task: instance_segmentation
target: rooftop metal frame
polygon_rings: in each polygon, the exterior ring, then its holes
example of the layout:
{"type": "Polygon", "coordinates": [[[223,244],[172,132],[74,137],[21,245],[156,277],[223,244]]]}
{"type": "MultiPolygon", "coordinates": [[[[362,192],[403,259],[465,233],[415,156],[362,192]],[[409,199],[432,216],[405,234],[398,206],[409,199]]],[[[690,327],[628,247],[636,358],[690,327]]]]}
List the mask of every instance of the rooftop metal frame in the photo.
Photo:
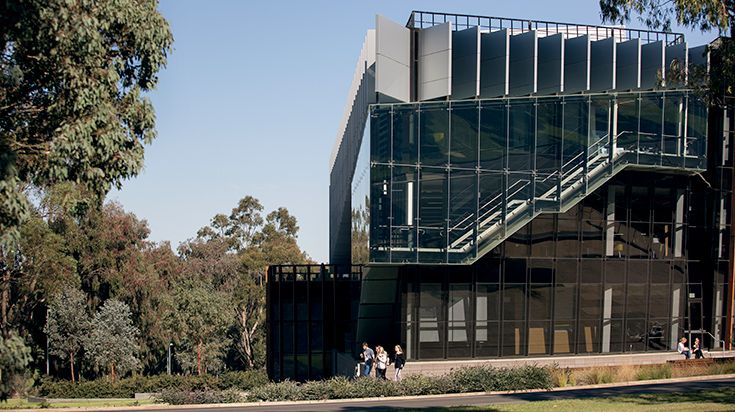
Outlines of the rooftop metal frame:
{"type": "Polygon", "coordinates": [[[507,29],[514,33],[520,33],[535,30],[549,34],[564,33],[575,36],[588,35],[596,39],[613,37],[623,41],[635,39],[640,39],[644,44],[663,40],[668,45],[684,43],[684,35],[679,33],[609,26],[579,24],[547,21],[499,17],[460,14],[437,12],[421,11],[413,10],[405,26],[412,29],[422,29],[449,22],[453,24],[453,30],[460,30],[477,26],[482,30],[491,31],[507,29]]]}

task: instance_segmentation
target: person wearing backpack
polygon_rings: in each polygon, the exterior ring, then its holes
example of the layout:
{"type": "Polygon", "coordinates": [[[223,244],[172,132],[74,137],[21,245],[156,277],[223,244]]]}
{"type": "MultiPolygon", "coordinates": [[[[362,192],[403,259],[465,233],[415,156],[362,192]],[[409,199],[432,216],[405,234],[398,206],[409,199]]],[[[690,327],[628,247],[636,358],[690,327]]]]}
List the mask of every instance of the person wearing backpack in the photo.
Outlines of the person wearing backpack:
{"type": "Polygon", "coordinates": [[[400,345],[395,345],[395,359],[394,364],[395,370],[394,381],[401,381],[401,372],[406,363],[405,356],[402,349],[400,345]]]}

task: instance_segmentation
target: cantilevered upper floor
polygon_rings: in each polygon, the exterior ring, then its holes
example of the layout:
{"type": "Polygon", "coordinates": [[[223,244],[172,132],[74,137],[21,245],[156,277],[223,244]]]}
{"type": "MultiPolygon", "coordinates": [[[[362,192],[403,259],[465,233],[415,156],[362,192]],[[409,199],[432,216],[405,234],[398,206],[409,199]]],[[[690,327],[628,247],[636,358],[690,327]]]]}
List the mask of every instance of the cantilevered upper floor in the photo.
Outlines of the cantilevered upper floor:
{"type": "Polygon", "coordinates": [[[368,31],[331,159],[330,194],[330,258],[333,263],[471,263],[491,250],[540,213],[562,213],[624,168],[638,168],[670,173],[697,173],[705,168],[707,107],[688,87],[687,70],[692,65],[708,66],[706,47],[689,48],[681,34],[612,27],[413,11],[405,26],[377,15],[375,30],[368,31]]]}

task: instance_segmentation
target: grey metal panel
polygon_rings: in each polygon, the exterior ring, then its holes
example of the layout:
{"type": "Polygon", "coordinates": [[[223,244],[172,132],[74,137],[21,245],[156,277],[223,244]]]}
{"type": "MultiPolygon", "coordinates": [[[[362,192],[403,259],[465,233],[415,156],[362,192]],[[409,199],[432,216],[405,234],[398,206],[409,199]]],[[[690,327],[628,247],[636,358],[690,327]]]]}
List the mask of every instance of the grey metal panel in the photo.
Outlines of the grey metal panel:
{"type": "Polygon", "coordinates": [[[375,72],[376,68],[375,55],[375,32],[369,31],[366,37],[364,46],[357,64],[342,123],[338,132],[338,136],[331,161],[329,195],[329,250],[330,262],[337,264],[349,264],[351,260],[351,183],[369,114],[369,105],[375,103],[375,72]]]}
{"type": "Polygon", "coordinates": [[[380,102],[385,103],[397,101],[404,102],[410,101],[410,70],[405,66],[393,60],[381,55],[376,55],[376,92],[381,94],[380,102]]]}
{"type": "Polygon", "coordinates": [[[591,44],[589,36],[585,35],[569,39],[565,39],[564,44],[564,91],[568,93],[573,93],[587,91],[590,89],[590,50],[591,44]]]}
{"type": "Polygon", "coordinates": [[[697,84],[701,84],[705,81],[702,75],[709,70],[709,54],[707,51],[707,45],[704,45],[695,47],[688,50],[687,81],[697,84]]]}
{"type": "Polygon", "coordinates": [[[641,83],[640,79],[641,71],[641,43],[640,39],[634,39],[616,44],[616,62],[615,66],[616,72],[616,90],[627,90],[640,88],[641,83]]]}
{"type": "Polygon", "coordinates": [[[595,92],[615,89],[616,85],[616,74],[615,70],[616,56],[615,38],[610,38],[591,42],[590,49],[590,90],[595,92]]]}
{"type": "Polygon", "coordinates": [[[689,49],[688,56],[688,61],[690,65],[708,66],[709,58],[707,51],[707,45],[702,45],[689,49]]]}
{"type": "Polygon", "coordinates": [[[494,32],[481,34],[480,73],[480,96],[484,98],[502,96],[508,94],[509,75],[509,32],[506,28],[494,32]]]}
{"type": "Polygon", "coordinates": [[[452,85],[452,33],[451,22],[441,24],[419,31],[418,50],[418,100],[428,100],[451,95],[452,85]]]}
{"type": "Polygon", "coordinates": [[[659,84],[659,78],[663,83],[666,77],[665,68],[665,46],[663,41],[648,43],[641,46],[641,58],[640,81],[640,87],[646,89],[651,89],[656,88],[659,84]]]}
{"type": "Polygon", "coordinates": [[[554,35],[543,37],[538,39],[538,62],[537,91],[540,94],[554,94],[564,91],[564,81],[563,70],[565,54],[564,41],[564,35],[560,33],[554,35]]]}
{"type": "Polygon", "coordinates": [[[464,99],[479,96],[480,90],[480,31],[478,26],[460,31],[455,31],[452,35],[452,99],[464,99]]]}
{"type": "Polygon", "coordinates": [[[376,82],[375,91],[392,100],[404,102],[410,101],[410,30],[405,27],[382,16],[376,14],[376,82]]]}
{"type": "Polygon", "coordinates": [[[509,78],[509,95],[526,95],[536,93],[537,89],[536,78],[537,80],[537,32],[532,30],[528,32],[516,35],[510,36],[509,78]]]}
{"type": "Polygon", "coordinates": [[[681,43],[665,47],[665,64],[664,69],[667,74],[667,86],[671,87],[674,86],[679,86],[684,84],[686,79],[686,71],[688,59],[687,47],[687,43],[681,43]],[[683,72],[683,75],[679,74],[679,79],[672,79],[671,76],[672,72],[683,72]]]}

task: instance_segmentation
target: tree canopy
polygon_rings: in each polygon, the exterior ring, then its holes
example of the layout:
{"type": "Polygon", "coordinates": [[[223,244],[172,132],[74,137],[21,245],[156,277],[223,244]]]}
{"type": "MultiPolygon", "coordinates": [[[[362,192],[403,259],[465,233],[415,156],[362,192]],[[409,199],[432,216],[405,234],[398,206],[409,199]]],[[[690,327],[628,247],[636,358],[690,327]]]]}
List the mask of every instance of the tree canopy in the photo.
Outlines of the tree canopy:
{"type": "Polygon", "coordinates": [[[69,288],[63,290],[51,299],[48,309],[48,317],[44,331],[48,338],[50,353],[69,360],[71,381],[75,381],[75,357],[82,349],[90,329],[90,320],[86,308],[86,297],[82,292],[76,289],[69,288]]]}
{"type": "Polygon", "coordinates": [[[716,30],[725,31],[731,28],[735,12],[735,1],[730,0],[599,0],[601,13],[604,20],[615,23],[625,23],[629,21],[632,15],[636,15],[648,28],[666,31],[670,31],[674,23],[687,27],[704,31],[716,30]]]}
{"type": "MultiPolygon", "coordinates": [[[[689,85],[700,91],[713,105],[731,105],[735,82],[735,43],[731,40],[735,33],[735,0],[599,0],[602,21],[623,24],[629,22],[634,15],[650,29],[667,31],[671,31],[674,24],[702,31],[717,31],[723,37],[729,29],[729,38],[720,38],[708,47],[713,65],[709,71],[696,67],[690,66],[686,76],[689,80],[689,85]]],[[[679,68],[668,68],[673,72],[666,75],[681,78],[681,73],[684,68],[681,64],[679,68]]]]}
{"type": "Polygon", "coordinates": [[[116,299],[108,299],[102,306],[95,315],[91,322],[90,332],[84,343],[86,353],[96,364],[108,369],[113,381],[118,373],[123,373],[138,369],[140,363],[137,357],[138,348],[137,339],[139,335],[139,330],[133,323],[130,309],[128,305],[116,299]]]}
{"type": "Polygon", "coordinates": [[[191,239],[182,243],[175,252],[168,243],[150,242],[147,222],[124,210],[119,204],[108,202],[100,208],[80,208],[84,195],[78,186],[59,185],[45,194],[32,211],[32,217],[21,225],[22,241],[15,268],[6,272],[11,274],[6,301],[0,296],[0,308],[7,307],[3,334],[18,334],[25,338],[33,352],[33,367],[42,367],[48,338],[52,375],[74,379],[106,375],[113,378],[135,371],[155,374],[165,370],[168,345],[173,342],[174,371],[182,373],[218,373],[226,370],[259,368],[265,365],[265,275],[268,265],[309,263],[310,259],[297,245],[298,221],[285,207],[266,212],[257,198],[246,196],[227,213],[219,213],[191,239]]]}
{"type": "Polygon", "coordinates": [[[99,200],[113,185],[119,187],[123,180],[137,174],[143,166],[143,145],[151,142],[156,136],[154,109],[144,93],[155,87],[158,73],[165,65],[173,40],[168,23],[157,10],[158,0],[7,0],[0,3],[0,240],[6,244],[18,238],[18,226],[31,212],[26,193],[30,187],[47,188],[62,182],[75,182],[87,187],[99,200]]]}

